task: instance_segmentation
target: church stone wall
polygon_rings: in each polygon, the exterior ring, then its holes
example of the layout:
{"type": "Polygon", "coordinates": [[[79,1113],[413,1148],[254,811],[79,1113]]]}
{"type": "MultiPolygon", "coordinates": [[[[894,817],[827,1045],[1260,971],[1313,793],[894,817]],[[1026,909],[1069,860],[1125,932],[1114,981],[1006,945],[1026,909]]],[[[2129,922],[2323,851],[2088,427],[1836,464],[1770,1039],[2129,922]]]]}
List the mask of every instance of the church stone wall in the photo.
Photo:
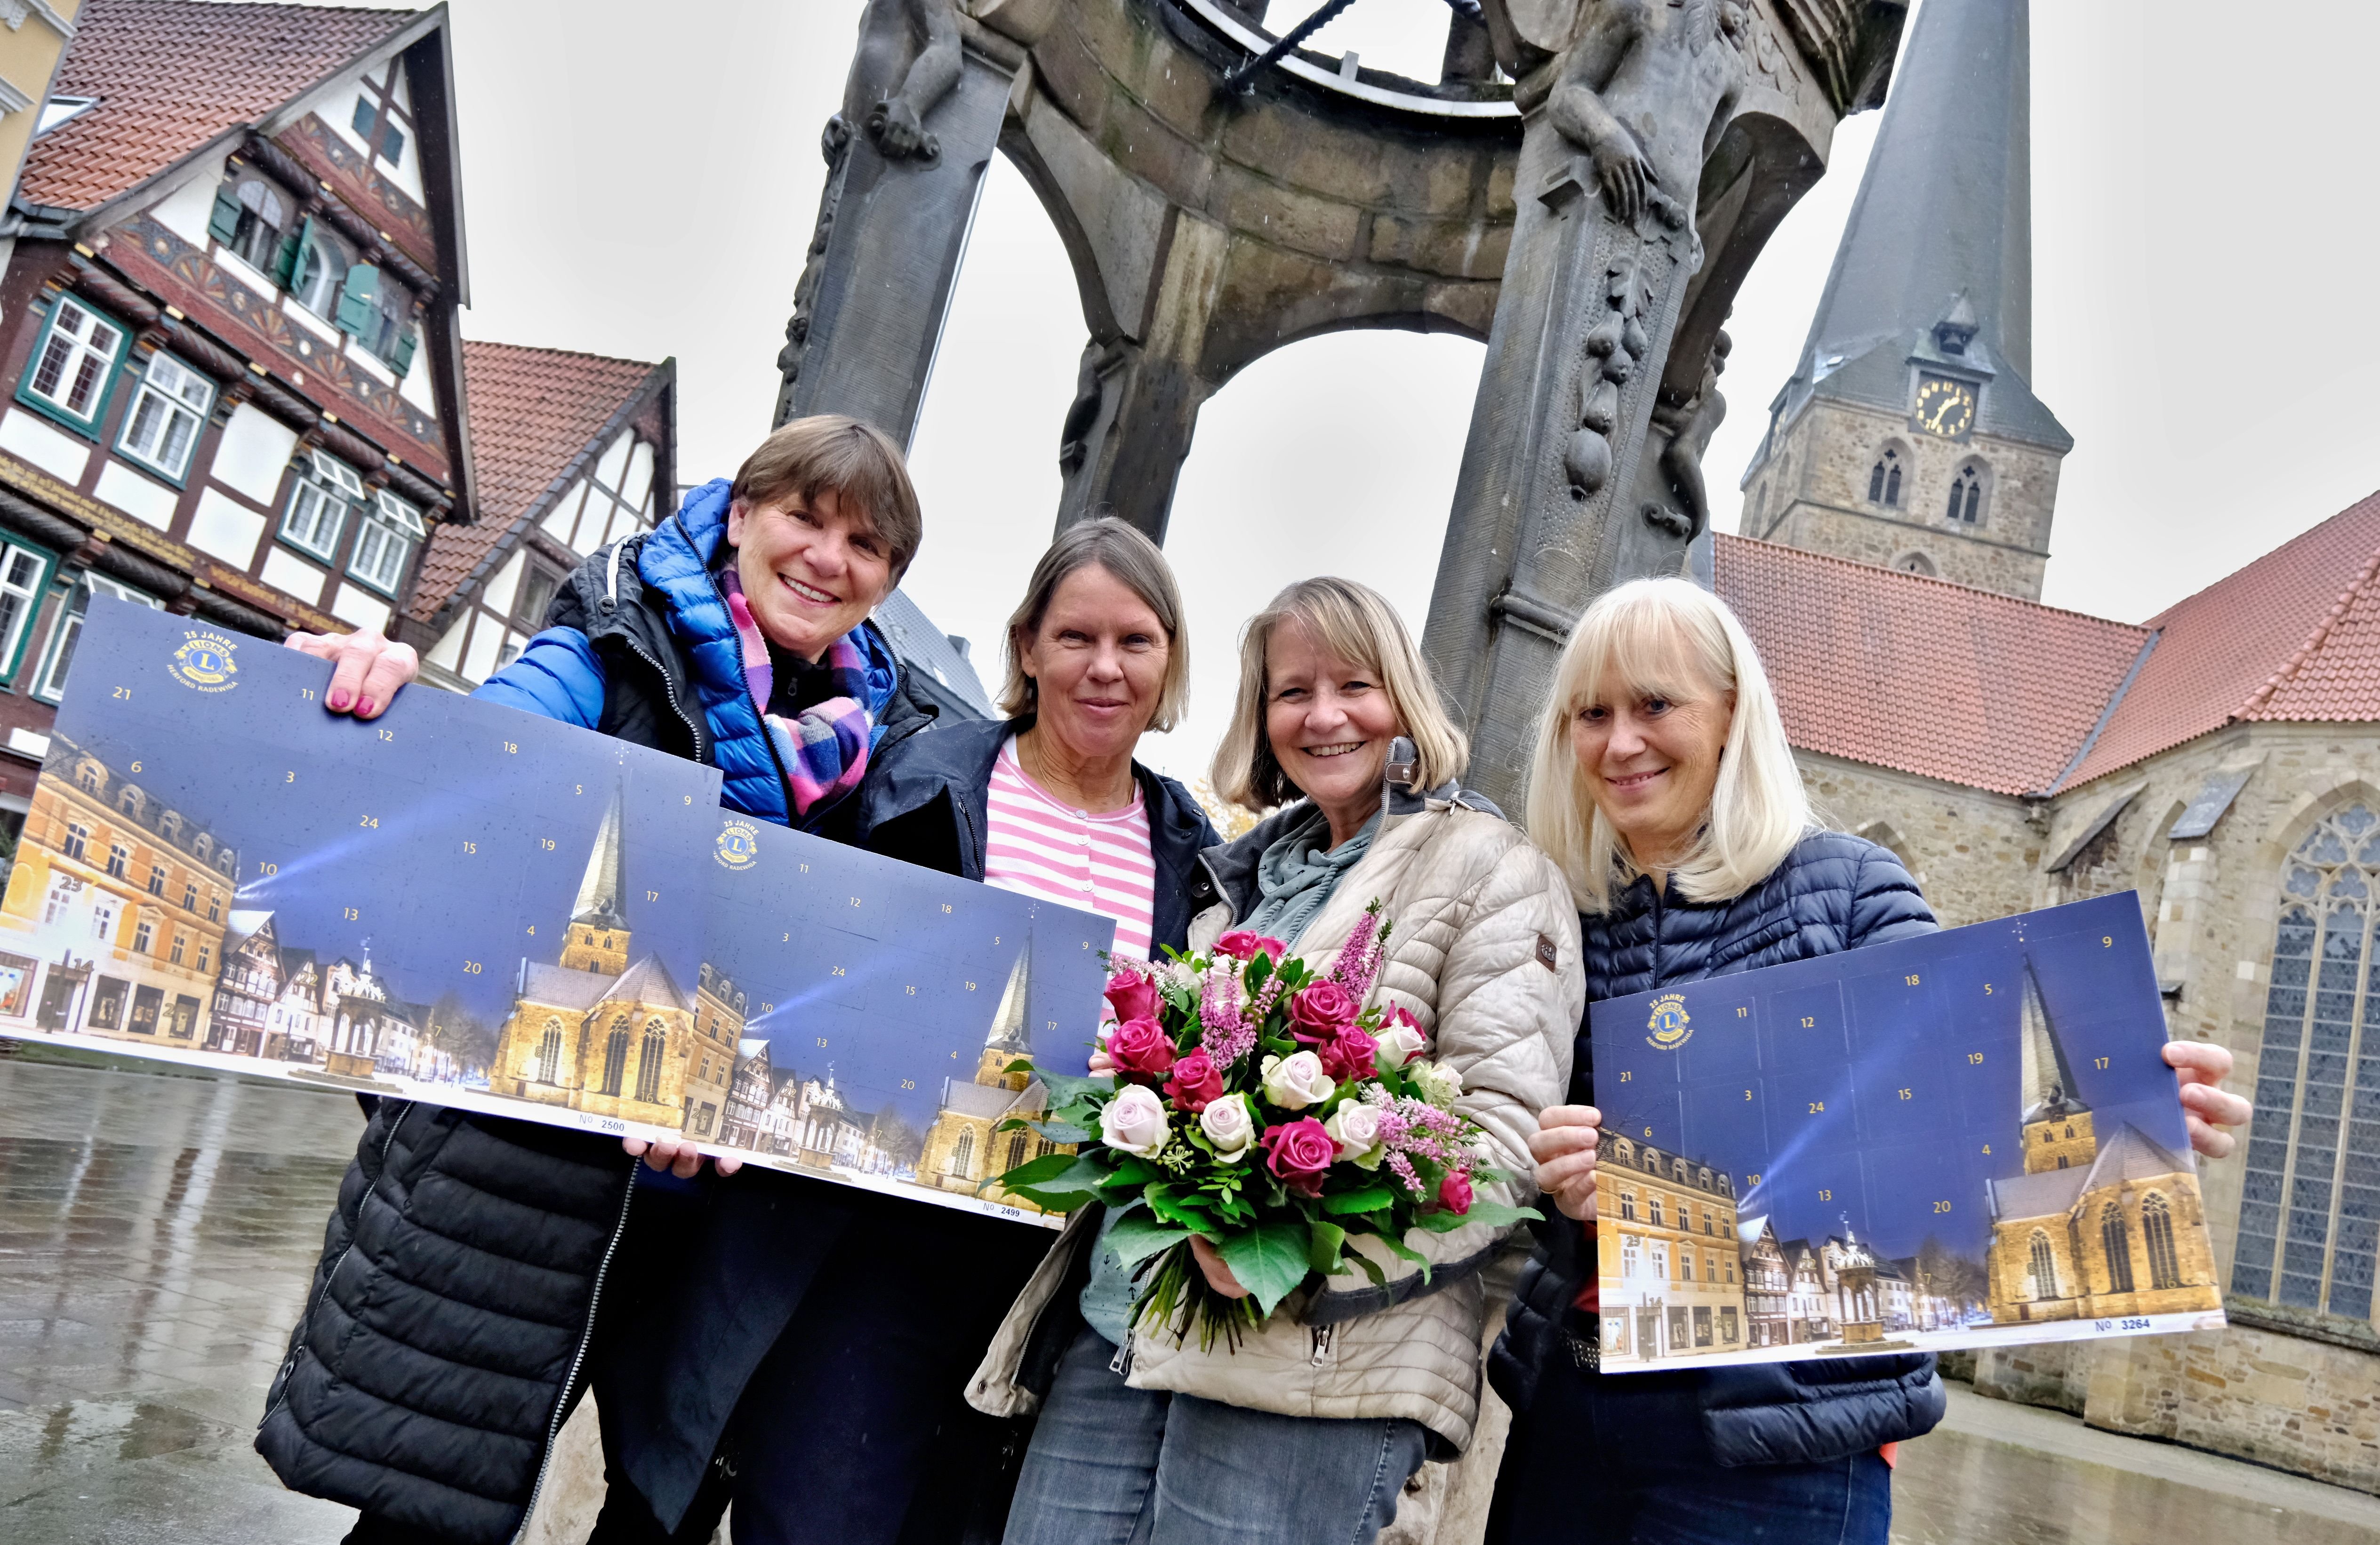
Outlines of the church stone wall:
{"type": "Polygon", "coordinates": [[[1961,444],[1912,431],[1905,416],[1820,398],[1780,430],[1768,456],[1747,476],[1741,532],[1796,547],[1890,567],[1913,552],[1925,554],[1937,578],[2032,600],[2040,592],[2060,462],[2058,455],[2021,443],[1979,435],[1961,444]],[[1971,460],[1985,469],[1983,518],[1977,528],[1956,527],[1945,517],[1950,482],[1971,460]],[[1890,507],[1867,499],[1871,470],[1887,446],[1897,451],[1903,472],[1900,505],[1890,507]]]}
{"type": "Polygon", "coordinates": [[[1956,927],[2022,911],[2032,905],[2035,877],[2043,858],[2044,834],[2026,821],[2026,801],[1912,774],[1808,752],[1796,752],[1805,787],[1826,821],[1887,845],[1907,864],[1945,926],[1956,927]]]}

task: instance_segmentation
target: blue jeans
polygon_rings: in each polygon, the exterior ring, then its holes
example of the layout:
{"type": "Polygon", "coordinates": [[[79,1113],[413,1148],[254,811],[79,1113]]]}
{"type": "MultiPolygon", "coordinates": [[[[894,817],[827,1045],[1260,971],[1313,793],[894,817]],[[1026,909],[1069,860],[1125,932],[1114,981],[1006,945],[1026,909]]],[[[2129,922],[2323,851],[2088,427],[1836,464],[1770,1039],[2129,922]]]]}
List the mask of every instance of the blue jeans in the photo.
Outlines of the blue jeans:
{"type": "Polygon", "coordinates": [[[1399,1492],[1425,1457],[1426,1429],[1402,1418],[1325,1419],[1254,1411],[1186,1395],[1132,1389],[1110,1366],[1117,1349],[1087,1327],[1063,1356],[1024,1462],[1005,1535],[1005,1545],[1368,1545],[1394,1515],[1399,1492]]]}
{"type": "Polygon", "coordinates": [[[1711,1458],[1694,1395],[1653,1383],[1660,1375],[1578,1375],[1556,1367],[1546,1370],[1531,1409],[1516,1415],[1499,1473],[1487,1536],[1488,1545],[1888,1545],[1890,1515],[1890,1469],[1875,1450],[1824,1463],[1727,1466],[1711,1458]]]}

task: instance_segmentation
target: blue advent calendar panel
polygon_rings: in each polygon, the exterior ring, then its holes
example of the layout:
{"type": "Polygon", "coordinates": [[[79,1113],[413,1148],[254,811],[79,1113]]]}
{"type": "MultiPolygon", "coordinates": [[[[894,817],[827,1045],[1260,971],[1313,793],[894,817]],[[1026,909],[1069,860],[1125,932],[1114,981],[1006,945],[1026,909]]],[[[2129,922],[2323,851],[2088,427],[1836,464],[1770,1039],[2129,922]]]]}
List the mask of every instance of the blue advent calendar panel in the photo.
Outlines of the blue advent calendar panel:
{"type": "Polygon", "coordinates": [[[2205,1328],[2223,1322],[2215,1264],[2174,1077],[2159,1054],[2168,1034],[2135,895],[2129,892],[1912,940],[1607,1001],[1591,1009],[1595,1099],[1605,1115],[1597,1194],[1601,1366],[1606,1372],[1878,1354],[2205,1328]]]}
{"type": "Polygon", "coordinates": [[[93,599],[0,910],[0,1034],[453,1105],[621,1136],[670,1137],[798,1174],[1034,1222],[1038,1214],[983,1184],[1041,1142],[1000,1125],[1038,1108],[1040,1091],[1007,1065],[1036,1051],[1053,1066],[1082,1072],[1095,1028],[1111,923],[722,812],[715,770],[490,704],[415,686],[370,724],[322,711],[328,664],[265,642],[103,597],[93,599]]]}

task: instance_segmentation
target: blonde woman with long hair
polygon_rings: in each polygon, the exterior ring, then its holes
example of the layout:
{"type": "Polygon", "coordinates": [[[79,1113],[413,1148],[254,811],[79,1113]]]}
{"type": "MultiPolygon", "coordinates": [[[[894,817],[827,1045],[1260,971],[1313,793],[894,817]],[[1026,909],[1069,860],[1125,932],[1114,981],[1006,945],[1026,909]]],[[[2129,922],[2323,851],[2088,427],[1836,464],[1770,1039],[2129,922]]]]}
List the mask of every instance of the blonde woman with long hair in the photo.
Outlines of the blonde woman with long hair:
{"type": "MultiPolygon", "coordinates": [[[[1588,1002],[1923,934],[1937,927],[1914,881],[1890,850],[1815,821],[1775,700],[1753,642],[1724,602],[1682,578],[1622,584],[1587,608],[1560,659],[1541,727],[1528,802],[1529,830],[1560,868],[1579,911],[1588,1002]]],[[[1490,1360],[1491,1378],[1514,1412],[1488,1537],[1509,1545],[1885,1544],[1890,1515],[1890,1445],[1931,1429],[1946,1407],[1933,1357],[1917,1354],[1600,1378],[1595,1239],[1597,1127],[1589,1040],[1581,1022],[1569,1103],[1546,1110],[1531,1147],[1538,1185],[1563,1215],[1544,1227],[1490,1360]]],[[[2217,1087],[2231,1060],[2218,1046],[2175,1042],[2166,1058],[2180,1071],[2194,1146],[2219,1157],[2248,1105],[2217,1087]]]]}

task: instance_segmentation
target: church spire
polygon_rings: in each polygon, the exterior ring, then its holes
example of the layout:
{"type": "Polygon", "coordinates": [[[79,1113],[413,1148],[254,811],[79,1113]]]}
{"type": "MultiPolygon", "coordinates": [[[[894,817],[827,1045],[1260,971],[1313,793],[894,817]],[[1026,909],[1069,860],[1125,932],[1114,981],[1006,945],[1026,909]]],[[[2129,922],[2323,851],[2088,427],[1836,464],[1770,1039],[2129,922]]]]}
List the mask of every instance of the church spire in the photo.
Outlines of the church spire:
{"type": "Polygon", "coordinates": [[[2032,961],[2028,958],[2024,965],[2022,1001],[2021,1094],[2022,1121],[2027,1125],[2089,1110],[2077,1095],[2074,1077],[2041,992],[2032,961]]]}
{"type": "Polygon", "coordinates": [[[1021,1090],[1027,1084],[1026,1075],[1009,1073],[1010,1064],[1031,1054],[1031,1040],[1026,1026],[1029,983],[1028,951],[1019,949],[985,1041],[975,1082],[983,1085],[1002,1085],[1021,1090]]]}
{"type": "Polygon", "coordinates": [[[1798,369],[1823,375],[1828,359],[1846,359],[1888,337],[1935,328],[1963,298],[1973,336],[1989,359],[2030,378],[2032,329],[2028,0],[1924,0],[1895,77],[1877,135],[1798,369]]]}
{"type": "Polygon", "coordinates": [[[590,853],[573,909],[572,922],[618,930],[625,926],[622,883],[622,833],[625,792],[617,782],[590,853]]]}

